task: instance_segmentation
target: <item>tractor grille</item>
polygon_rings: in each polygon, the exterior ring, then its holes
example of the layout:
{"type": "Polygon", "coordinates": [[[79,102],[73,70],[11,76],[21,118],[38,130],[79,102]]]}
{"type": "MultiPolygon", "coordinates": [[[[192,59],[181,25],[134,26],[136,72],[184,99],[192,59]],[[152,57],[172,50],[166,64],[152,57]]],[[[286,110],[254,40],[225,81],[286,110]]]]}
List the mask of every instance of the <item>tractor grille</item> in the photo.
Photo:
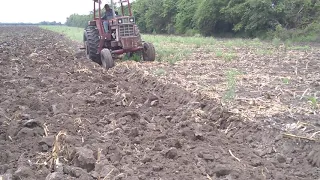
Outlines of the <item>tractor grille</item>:
{"type": "Polygon", "coordinates": [[[123,24],[125,25],[120,25],[119,28],[119,35],[120,37],[131,36],[135,36],[134,31],[134,26],[131,24],[123,24]]]}

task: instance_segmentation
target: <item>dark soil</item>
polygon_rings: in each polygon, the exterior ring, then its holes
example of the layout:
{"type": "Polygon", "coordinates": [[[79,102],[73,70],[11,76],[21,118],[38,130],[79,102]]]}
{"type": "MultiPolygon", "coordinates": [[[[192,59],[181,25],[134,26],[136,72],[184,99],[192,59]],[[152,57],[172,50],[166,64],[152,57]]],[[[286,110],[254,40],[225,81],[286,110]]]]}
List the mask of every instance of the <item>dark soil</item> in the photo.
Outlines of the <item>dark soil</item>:
{"type": "MultiPolygon", "coordinates": [[[[246,123],[214,101],[193,95],[185,90],[172,84],[163,84],[128,63],[118,64],[114,69],[106,71],[96,64],[74,53],[74,44],[57,34],[34,27],[17,27],[0,27],[0,178],[5,179],[44,179],[48,180],[63,179],[118,179],[139,180],[162,179],[232,180],[265,179],[311,180],[320,178],[320,171],[316,166],[320,164],[317,142],[299,138],[284,136],[282,130],[267,121],[259,123],[246,123]]],[[[318,129],[317,123],[319,116],[301,118],[313,119],[313,128],[318,129]]],[[[285,115],[283,119],[279,116],[278,121],[290,121],[285,115]]]]}

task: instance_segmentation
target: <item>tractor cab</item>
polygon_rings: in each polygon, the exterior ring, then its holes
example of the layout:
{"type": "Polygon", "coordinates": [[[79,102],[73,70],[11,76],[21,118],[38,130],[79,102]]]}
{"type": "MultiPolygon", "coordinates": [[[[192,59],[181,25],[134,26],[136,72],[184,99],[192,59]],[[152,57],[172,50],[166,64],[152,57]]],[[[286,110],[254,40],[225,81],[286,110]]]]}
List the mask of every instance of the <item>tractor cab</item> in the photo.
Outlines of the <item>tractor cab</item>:
{"type": "Polygon", "coordinates": [[[120,4],[121,12],[120,14],[115,10],[117,5],[113,0],[108,4],[112,10],[111,17],[110,14],[106,20],[102,18],[105,13],[101,8],[102,0],[93,0],[94,4],[93,5],[94,8],[93,13],[93,20],[89,21],[88,25],[85,29],[83,38],[87,56],[90,59],[98,63],[106,68],[111,68],[114,66],[114,62],[113,57],[124,53],[132,55],[134,54],[138,55],[146,61],[155,61],[155,50],[153,44],[142,41],[139,30],[138,26],[136,25],[134,15],[133,17],[130,4],[130,0],[119,0],[118,4],[120,4]],[[95,7],[98,6],[98,9],[95,7]]]}

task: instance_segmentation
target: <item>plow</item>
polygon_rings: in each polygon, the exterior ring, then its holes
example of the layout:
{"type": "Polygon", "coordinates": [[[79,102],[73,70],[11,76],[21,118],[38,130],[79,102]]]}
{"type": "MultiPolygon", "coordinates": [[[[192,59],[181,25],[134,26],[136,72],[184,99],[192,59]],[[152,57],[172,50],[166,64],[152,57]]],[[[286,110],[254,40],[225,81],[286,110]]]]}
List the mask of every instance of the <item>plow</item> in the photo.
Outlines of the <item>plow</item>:
{"type": "Polygon", "coordinates": [[[130,57],[136,55],[146,61],[155,61],[155,48],[153,44],[142,40],[139,29],[135,21],[135,18],[132,13],[130,0],[120,0],[116,3],[112,0],[110,1],[110,5],[105,3],[105,12],[102,12],[101,4],[102,4],[101,0],[93,0],[93,19],[89,21],[87,26],[84,30],[83,38],[84,48],[86,52],[86,57],[91,60],[99,64],[104,68],[108,69],[114,67],[115,63],[114,59],[119,55],[126,54],[130,57]],[[117,4],[121,11],[120,15],[115,9],[117,4]]]}

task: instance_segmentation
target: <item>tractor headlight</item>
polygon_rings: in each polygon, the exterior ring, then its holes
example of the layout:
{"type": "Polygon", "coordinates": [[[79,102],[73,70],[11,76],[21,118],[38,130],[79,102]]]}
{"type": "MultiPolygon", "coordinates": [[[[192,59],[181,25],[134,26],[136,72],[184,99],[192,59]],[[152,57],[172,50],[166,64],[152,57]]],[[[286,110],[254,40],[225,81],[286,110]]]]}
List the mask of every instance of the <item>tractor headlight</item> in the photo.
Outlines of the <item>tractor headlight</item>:
{"type": "Polygon", "coordinates": [[[119,19],[118,22],[120,25],[122,23],[122,19],[119,19]]]}
{"type": "Polygon", "coordinates": [[[134,23],[134,18],[129,18],[129,21],[132,23],[134,23]]]}

